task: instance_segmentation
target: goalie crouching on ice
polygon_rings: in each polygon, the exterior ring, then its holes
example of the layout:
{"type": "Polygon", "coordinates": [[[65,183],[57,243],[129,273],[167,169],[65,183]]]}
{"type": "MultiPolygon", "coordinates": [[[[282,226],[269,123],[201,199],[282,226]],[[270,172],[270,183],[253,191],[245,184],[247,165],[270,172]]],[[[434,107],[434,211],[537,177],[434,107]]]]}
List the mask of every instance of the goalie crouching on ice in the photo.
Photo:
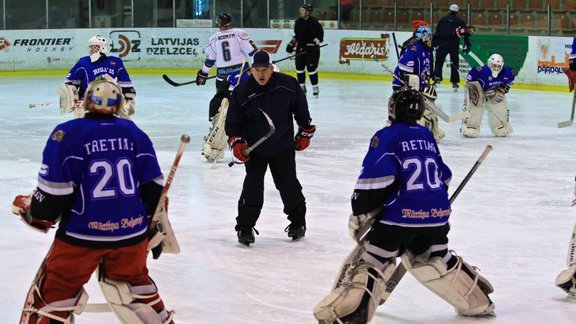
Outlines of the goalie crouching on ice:
{"type": "Polygon", "coordinates": [[[135,99],[136,93],[131,79],[125,67],[121,58],[107,55],[109,48],[107,40],[100,35],[95,35],[89,39],[88,44],[89,55],[80,58],[77,63],[73,66],[66,78],[65,83],[58,88],[57,91],[60,98],[60,110],[61,114],[73,112],[76,118],[80,118],[84,116],[85,112],[83,102],[85,93],[90,83],[100,78],[106,78],[121,87],[124,98],[123,105],[115,113],[118,117],[128,118],[135,113],[135,99]]]}
{"type": "Polygon", "coordinates": [[[331,291],[314,309],[314,315],[320,323],[367,323],[372,319],[379,303],[387,298],[386,287],[396,267],[396,260],[400,255],[405,268],[421,283],[453,306],[459,315],[476,316],[493,315],[494,306],[487,294],[494,292],[489,282],[478,273],[477,269],[448,249],[449,217],[452,211],[447,191],[452,173],[444,163],[433,135],[426,127],[417,124],[424,111],[424,99],[420,93],[410,88],[403,88],[394,93],[389,103],[389,118],[392,124],[380,130],[372,137],[351,201],[353,213],[349,221],[350,234],[359,243],[345,260],[331,291]],[[368,232],[364,240],[360,234],[366,227],[368,232]]]}
{"type": "MultiPolygon", "coordinates": [[[[18,195],[13,202],[13,212],[27,224],[43,233],[59,222],[52,246],[40,268],[27,297],[20,323],[74,323],[73,313],[80,314],[86,306],[87,296],[83,286],[98,267],[99,282],[110,310],[124,323],[171,323],[173,313],[166,310],[157,288],[148,275],[147,262],[148,237],[157,233],[148,229],[148,218],[155,210],[163,190],[163,177],[152,143],[147,135],[131,121],[113,116],[123,104],[122,89],[106,79],[91,83],[86,92],[84,103],[87,113],[85,118],[77,118],[56,126],[46,144],[38,177],[38,185],[33,195],[18,195]]],[[[152,248],[154,258],[160,257],[161,249],[152,248]]]]}
{"type": "Polygon", "coordinates": [[[504,137],[512,133],[513,129],[509,122],[509,107],[506,95],[513,83],[515,77],[512,68],[504,66],[504,61],[502,56],[498,54],[492,54],[489,58],[487,64],[483,66],[474,68],[468,73],[466,82],[464,110],[469,112],[471,116],[464,120],[460,130],[463,137],[478,137],[480,132],[480,127],[485,110],[489,111],[488,120],[491,131],[495,136],[504,137]]]}

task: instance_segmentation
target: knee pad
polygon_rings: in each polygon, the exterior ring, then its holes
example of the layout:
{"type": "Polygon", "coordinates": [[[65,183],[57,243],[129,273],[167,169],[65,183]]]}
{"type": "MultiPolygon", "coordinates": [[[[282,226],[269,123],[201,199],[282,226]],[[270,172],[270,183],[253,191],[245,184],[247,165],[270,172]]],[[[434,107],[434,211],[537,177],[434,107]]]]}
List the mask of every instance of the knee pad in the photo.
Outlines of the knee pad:
{"type": "Polygon", "coordinates": [[[164,310],[158,314],[151,306],[161,301],[158,295],[156,286],[153,284],[145,286],[132,287],[128,283],[104,278],[98,282],[105,298],[111,310],[123,323],[146,324],[161,324],[168,323],[172,320],[173,312],[164,310]],[[153,298],[152,302],[146,303],[135,302],[136,299],[149,299],[153,298]]]}
{"type": "Polygon", "coordinates": [[[576,272],[576,265],[562,271],[557,277],[555,281],[555,285],[571,296],[576,296],[576,280],[575,276],[576,272]]]}
{"type": "Polygon", "coordinates": [[[386,291],[386,285],[388,281],[395,269],[395,264],[391,261],[385,266],[382,272],[369,263],[359,258],[365,250],[361,246],[357,246],[345,261],[340,271],[336,281],[330,294],[325,297],[314,309],[314,316],[320,323],[351,322],[367,323],[373,318],[375,311],[386,291]]]}
{"type": "Polygon", "coordinates": [[[212,126],[209,133],[205,138],[202,154],[210,161],[214,161],[220,159],[224,157],[224,151],[227,146],[227,142],[228,138],[225,132],[225,123],[229,102],[227,98],[223,98],[219,111],[212,120],[212,126]]]}
{"type": "Polygon", "coordinates": [[[459,315],[472,316],[490,316],[494,315],[494,305],[488,296],[493,290],[491,284],[479,274],[476,268],[469,265],[460,257],[456,257],[457,261],[456,265],[450,269],[447,269],[447,265],[441,257],[429,257],[429,252],[415,257],[408,250],[402,257],[402,261],[406,268],[415,278],[425,286],[454,307],[459,315]]]}

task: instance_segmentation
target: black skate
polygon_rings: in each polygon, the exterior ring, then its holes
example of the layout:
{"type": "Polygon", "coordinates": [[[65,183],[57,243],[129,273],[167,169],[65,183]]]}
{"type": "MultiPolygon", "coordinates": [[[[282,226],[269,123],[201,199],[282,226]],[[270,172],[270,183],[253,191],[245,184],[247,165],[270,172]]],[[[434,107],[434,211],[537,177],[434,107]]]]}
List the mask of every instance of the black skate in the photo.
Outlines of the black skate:
{"type": "Polygon", "coordinates": [[[251,245],[250,244],[255,242],[255,239],[254,232],[258,235],[260,234],[259,233],[255,228],[251,227],[240,227],[237,231],[238,242],[247,246],[251,245]]]}
{"type": "Polygon", "coordinates": [[[306,229],[306,225],[296,224],[290,224],[285,228],[285,232],[287,232],[288,237],[294,239],[292,240],[296,240],[305,236],[306,229]]]}

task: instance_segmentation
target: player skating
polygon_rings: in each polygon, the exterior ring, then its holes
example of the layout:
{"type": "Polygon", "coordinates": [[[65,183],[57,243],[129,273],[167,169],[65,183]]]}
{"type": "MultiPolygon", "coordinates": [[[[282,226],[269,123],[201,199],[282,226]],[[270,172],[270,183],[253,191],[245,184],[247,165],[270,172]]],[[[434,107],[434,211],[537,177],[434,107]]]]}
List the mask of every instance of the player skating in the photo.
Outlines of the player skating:
{"type": "Polygon", "coordinates": [[[230,106],[226,122],[226,132],[229,137],[229,144],[234,156],[240,163],[244,163],[246,174],[241,195],[238,201],[238,214],[235,228],[239,242],[248,245],[255,242],[254,233],[259,234],[254,228],[259,217],[264,203],[264,182],[266,173],[269,168],[283,203],[284,211],[290,223],[286,229],[287,235],[294,240],[305,236],[306,228],[306,202],[296,172],[295,151],[302,151],[308,147],[316,129],[312,124],[305,96],[296,79],[283,73],[274,72],[270,55],[264,51],[258,51],[253,55],[252,75],[235,87],[230,100],[230,106]],[[260,140],[270,132],[270,125],[263,113],[267,114],[275,126],[275,132],[263,142],[260,140]],[[248,147],[254,147],[257,143],[261,143],[247,155],[248,147]],[[298,125],[298,132],[294,134],[294,119],[298,125]]]}
{"type": "Polygon", "coordinates": [[[308,74],[312,86],[313,96],[317,97],[319,94],[319,85],[318,68],[320,56],[320,46],[324,39],[324,31],[317,18],[311,15],[314,7],[310,4],[303,4],[299,10],[300,17],[295,21],[294,30],[294,36],[287,46],[286,51],[289,53],[296,51],[295,66],[298,80],[305,94],[306,94],[306,70],[308,74]]]}
{"type": "Polygon", "coordinates": [[[513,129],[509,122],[509,106],[506,95],[513,83],[515,77],[512,68],[504,66],[504,60],[502,56],[498,54],[492,54],[489,58],[486,65],[474,68],[468,73],[466,82],[464,110],[467,110],[471,116],[464,120],[460,129],[461,133],[464,137],[475,137],[479,136],[481,124],[485,110],[488,111],[488,121],[491,131],[495,136],[504,137],[512,133],[513,129]]]}
{"type": "Polygon", "coordinates": [[[248,68],[247,58],[255,53],[257,49],[248,35],[244,30],[232,27],[232,19],[229,13],[222,13],[216,17],[219,31],[210,37],[208,44],[205,49],[206,57],[202,69],[198,71],[196,79],[196,85],[205,85],[209,73],[212,67],[216,65],[216,93],[209,103],[209,119],[211,126],[208,134],[205,139],[203,154],[209,161],[213,161],[223,158],[227,139],[219,119],[224,122],[230,93],[230,84],[227,77],[240,74],[244,70],[248,68]]]}
{"type": "Polygon", "coordinates": [[[89,84],[98,78],[105,76],[120,86],[125,100],[123,105],[116,113],[117,117],[128,118],[135,113],[135,100],[136,93],[133,84],[121,58],[107,55],[109,48],[107,40],[100,35],[95,35],[89,39],[88,43],[89,55],[81,58],[78,61],[72,68],[66,78],[65,83],[58,88],[58,93],[60,97],[60,109],[61,113],[74,112],[75,116],[79,118],[84,116],[85,112],[83,108],[83,103],[84,95],[89,84]]]}
{"type": "MultiPolygon", "coordinates": [[[[431,73],[432,50],[431,46],[432,38],[432,30],[427,26],[420,26],[415,30],[414,37],[418,40],[409,46],[399,60],[398,65],[394,71],[393,89],[398,91],[403,85],[408,85],[424,94],[427,101],[433,105],[437,97],[434,87],[430,85],[429,80],[431,73]]],[[[445,132],[439,128],[438,121],[438,117],[426,106],[422,119],[417,122],[425,126],[431,130],[436,140],[439,141],[445,136],[445,132]]]]}
{"type": "Polygon", "coordinates": [[[401,256],[403,265],[417,280],[453,306],[459,315],[476,316],[493,315],[494,306],[488,296],[493,290],[489,282],[478,273],[477,269],[448,249],[449,218],[452,211],[447,191],[451,175],[450,169],[444,164],[434,137],[428,129],[416,123],[424,114],[424,99],[418,91],[410,88],[403,88],[394,93],[389,103],[389,117],[391,125],[380,130],[373,136],[352,196],[352,214],[349,221],[350,234],[356,238],[359,230],[371,221],[367,214],[379,211],[365,239],[353,250],[345,261],[330,293],[314,309],[314,315],[320,323],[367,323],[372,319],[394,271],[397,257],[401,256]]]}
{"type": "MultiPolygon", "coordinates": [[[[87,301],[87,295],[83,287],[95,270],[99,268],[99,283],[110,308],[123,323],[171,323],[172,312],[166,310],[157,288],[149,276],[146,264],[148,239],[157,233],[148,229],[148,219],[155,211],[163,190],[163,178],[151,140],[133,122],[113,116],[123,104],[122,91],[114,82],[98,79],[87,88],[84,103],[87,113],[85,118],[75,119],[56,126],[45,147],[36,190],[31,196],[17,196],[13,203],[15,212],[26,224],[45,233],[58,222],[59,224],[52,246],[45,259],[29,292],[20,323],[73,323],[73,314],[80,314],[87,301]]],[[[161,253],[161,245],[152,250],[156,259],[161,253]]]]}

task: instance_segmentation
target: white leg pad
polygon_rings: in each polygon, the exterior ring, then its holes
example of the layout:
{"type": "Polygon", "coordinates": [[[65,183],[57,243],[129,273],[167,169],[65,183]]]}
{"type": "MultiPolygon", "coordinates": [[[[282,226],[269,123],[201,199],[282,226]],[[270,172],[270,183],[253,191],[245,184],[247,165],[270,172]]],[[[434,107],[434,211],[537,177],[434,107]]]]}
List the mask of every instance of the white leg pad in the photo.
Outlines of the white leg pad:
{"type": "Polygon", "coordinates": [[[225,129],[225,123],[229,102],[227,98],[224,98],[222,101],[221,106],[218,113],[213,117],[213,124],[208,135],[205,138],[204,146],[202,154],[210,161],[214,161],[218,159],[222,159],[224,156],[224,152],[227,146],[228,137],[226,136],[225,129]]]}
{"type": "Polygon", "coordinates": [[[357,246],[350,254],[342,266],[331,293],[324,298],[314,309],[314,315],[320,323],[328,323],[341,322],[344,317],[351,316],[361,318],[361,321],[368,322],[372,319],[386,289],[386,284],[395,269],[395,264],[391,263],[387,264],[383,272],[378,271],[371,265],[364,261],[359,261],[364,250],[361,246],[357,246]],[[366,309],[358,309],[367,293],[369,296],[369,301],[366,309]],[[378,273],[376,276],[369,272],[369,268],[378,273]]]}
{"type": "Polygon", "coordinates": [[[458,264],[451,269],[448,269],[443,259],[439,257],[434,257],[430,258],[426,255],[413,257],[408,251],[402,257],[402,262],[410,273],[425,286],[454,307],[459,315],[474,316],[490,316],[494,315],[494,305],[488,296],[489,293],[493,292],[493,288],[487,280],[478,274],[476,269],[463,261],[461,257],[458,257],[458,264]],[[470,277],[464,270],[463,267],[475,273],[474,278],[470,277]]]}
{"type": "Polygon", "coordinates": [[[562,271],[556,278],[555,283],[557,287],[558,287],[567,293],[572,296],[576,296],[576,277],[575,279],[576,271],[576,265],[562,271]]]}
{"type": "Polygon", "coordinates": [[[173,312],[164,311],[160,314],[155,311],[151,306],[160,300],[157,294],[157,290],[154,285],[148,286],[131,287],[128,283],[107,279],[102,279],[99,283],[103,293],[112,312],[119,318],[122,323],[129,324],[158,324],[169,323],[173,316],[173,312]],[[149,298],[157,296],[157,299],[148,304],[132,302],[137,298],[149,298]]]}
{"type": "Polygon", "coordinates": [[[460,131],[463,137],[478,137],[480,133],[480,128],[483,118],[486,100],[482,89],[478,82],[474,81],[475,82],[467,82],[465,89],[465,103],[463,109],[465,111],[467,110],[470,114],[469,118],[464,119],[460,131]]]}
{"type": "Polygon", "coordinates": [[[487,109],[489,110],[489,114],[488,119],[491,131],[496,136],[500,137],[504,137],[512,133],[513,129],[509,122],[509,108],[508,103],[506,97],[498,103],[487,103],[487,109]]]}
{"type": "MultiPolygon", "coordinates": [[[[88,296],[83,287],[76,297],[64,300],[57,301],[47,304],[39,309],[37,313],[42,316],[60,321],[66,324],[74,324],[74,318],[73,314],[81,314],[87,304],[88,296]],[[54,312],[73,312],[65,318],[51,314],[54,312]]],[[[36,292],[39,294],[39,291],[36,292]]]]}

